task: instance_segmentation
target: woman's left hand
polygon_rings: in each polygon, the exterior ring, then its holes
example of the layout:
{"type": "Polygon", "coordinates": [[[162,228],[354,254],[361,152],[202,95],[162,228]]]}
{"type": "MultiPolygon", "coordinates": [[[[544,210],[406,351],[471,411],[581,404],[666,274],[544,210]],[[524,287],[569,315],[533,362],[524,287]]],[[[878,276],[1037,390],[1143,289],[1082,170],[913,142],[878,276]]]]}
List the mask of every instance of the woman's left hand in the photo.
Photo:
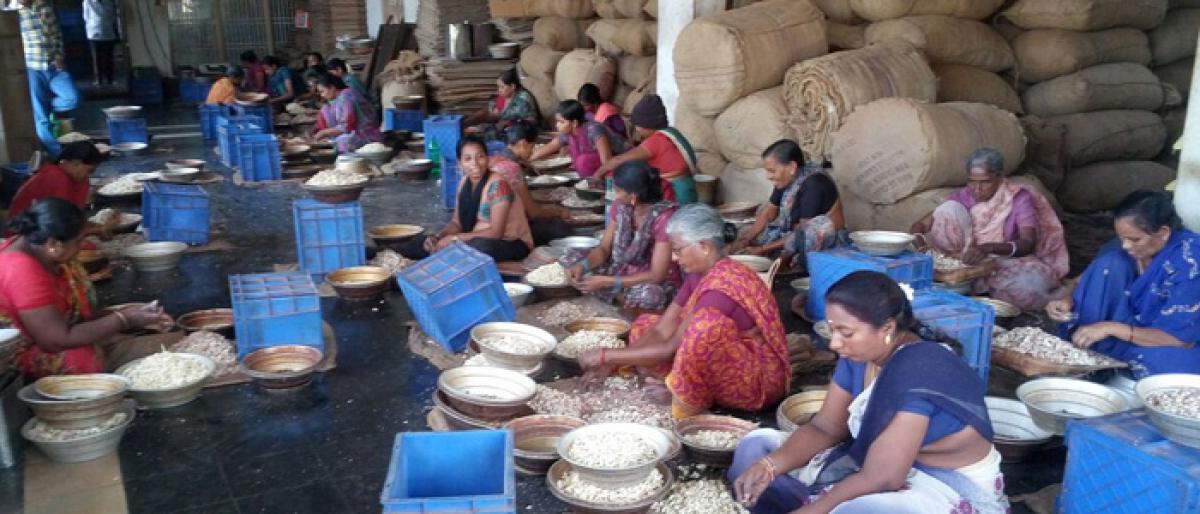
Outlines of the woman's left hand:
{"type": "Polygon", "coordinates": [[[962,259],[963,263],[970,265],[974,265],[980,263],[988,254],[983,248],[977,245],[973,245],[968,247],[963,254],[962,259]]]}
{"type": "Polygon", "coordinates": [[[1098,322],[1078,328],[1072,336],[1071,341],[1075,346],[1082,348],[1087,348],[1096,343],[1109,337],[1128,332],[1127,326],[1123,324],[1114,322],[1098,322]]]}
{"type": "Polygon", "coordinates": [[[611,289],[614,283],[612,277],[593,275],[576,282],[576,287],[582,291],[591,292],[601,291],[611,289]]]}
{"type": "Polygon", "coordinates": [[[599,349],[593,349],[583,353],[578,359],[580,367],[585,370],[589,370],[599,368],[602,366],[602,362],[604,355],[604,351],[599,349]]]}

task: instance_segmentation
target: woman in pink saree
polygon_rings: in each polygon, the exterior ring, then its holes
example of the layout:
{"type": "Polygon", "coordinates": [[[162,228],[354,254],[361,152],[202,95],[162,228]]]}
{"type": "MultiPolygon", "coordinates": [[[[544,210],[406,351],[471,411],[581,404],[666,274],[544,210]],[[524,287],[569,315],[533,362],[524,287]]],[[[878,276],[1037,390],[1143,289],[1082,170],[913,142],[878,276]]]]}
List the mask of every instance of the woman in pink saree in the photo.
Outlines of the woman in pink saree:
{"type": "Polygon", "coordinates": [[[1069,270],[1068,255],[1062,226],[1050,202],[1034,189],[1009,182],[1004,175],[1003,156],[996,149],[984,148],[974,152],[967,160],[968,186],[950,195],[945,203],[913,225],[911,232],[917,236],[918,244],[973,265],[991,258],[997,264],[993,275],[975,280],[972,291],[1008,302],[1026,311],[1042,309],[1052,298],[1052,293],[1069,270]]]}

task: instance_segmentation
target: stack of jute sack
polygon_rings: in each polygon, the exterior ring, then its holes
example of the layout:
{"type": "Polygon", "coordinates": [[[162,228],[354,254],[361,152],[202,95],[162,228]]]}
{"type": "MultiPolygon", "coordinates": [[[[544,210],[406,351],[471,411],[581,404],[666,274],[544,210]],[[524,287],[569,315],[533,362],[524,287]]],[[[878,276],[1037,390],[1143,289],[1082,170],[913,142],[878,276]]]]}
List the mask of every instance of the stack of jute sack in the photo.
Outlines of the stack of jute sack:
{"type": "Polygon", "coordinates": [[[620,107],[624,113],[629,114],[635,104],[645,96],[656,92],[657,16],[658,2],[643,0],[593,0],[599,19],[587,31],[600,53],[616,62],[618,79],[609,98],[611,102],[620,107]]]}
{"type": "MultiPolygon", "coordinates": [[[[552,125],[553,115],[559,100],[555,90],[555,79],[558,66],[563,62],[565,56],[579,49],[591,49],[595,44],[586,36],[586,31],[596,20],[596,13],[592,0],[528,0],[524,9],[528,16],[535,18],[533,25],[533,44],[522,50],[518,65],[522,75],[522,84],[536,98],[545,128],[552,125]]],[[[576,62],[578,67],[579,56],[588,54],[583,53],[572,57],[571,62],[576,62]]]]}
{"type": "Polygon", "coordinates": [[[441,57],[446,55],[447,24],[464,22],[473,23],[487,22],[490,18],[490,12],[486,3],[475,0],[422,0],[418,6],[417,25],[415,33],[421,55],[425,57],[441,57]]]}
{"type": "Polygon", "coordinates": [[[1070,211],[1089,212],[1111,209],[1133,189],[1160,189],[1175,176],[1174,170],[1153,161],[1169,143],[1168,130],[1160,113],[1181,107],[1189,80],[1178,75],[1176,65],[1190,69],[1200,23],[1200,9],[1182,8],[1168,14],[1168,0],[1018,0],[1000,16],[1023,30],[1012,41],[1017,63],[1014,76],[1024,84],[1022,98],[1024,110],[1032,116],[1025,120],[1033,146],[1039,146],[1034,171],[1057,196],[1063,207],[1070,211]],[[1162,74],[1172,79],[1164,82],[1150,67],[1161,65],[1162,74]],[[1060,165],[1044,165],[1059,160],[1060,165]]]}

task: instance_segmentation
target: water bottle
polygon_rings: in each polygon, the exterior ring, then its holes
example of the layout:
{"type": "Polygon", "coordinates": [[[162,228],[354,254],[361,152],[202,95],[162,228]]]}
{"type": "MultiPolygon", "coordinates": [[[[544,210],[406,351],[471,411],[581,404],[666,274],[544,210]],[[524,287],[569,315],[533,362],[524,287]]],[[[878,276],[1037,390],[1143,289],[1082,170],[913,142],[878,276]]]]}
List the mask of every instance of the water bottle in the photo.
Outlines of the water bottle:
{"type": "Polygon", "coordinates": [[[441,161],[440,148],[436,139],[429,138],[431,139],[427,139],[427,156],[432,162],[434,166],[431,172],[430,177],[434,179],[440,178],[440,169],[441,161]]]}
{"type": "Polygon", "coordinates": [[[611,173],[605,180],[605,199],[604,222],[606,229],[608,225],[610,217],[610,212],[613,201],[615,198],[615,192],[613,186],[614,182],[611,173]]]}

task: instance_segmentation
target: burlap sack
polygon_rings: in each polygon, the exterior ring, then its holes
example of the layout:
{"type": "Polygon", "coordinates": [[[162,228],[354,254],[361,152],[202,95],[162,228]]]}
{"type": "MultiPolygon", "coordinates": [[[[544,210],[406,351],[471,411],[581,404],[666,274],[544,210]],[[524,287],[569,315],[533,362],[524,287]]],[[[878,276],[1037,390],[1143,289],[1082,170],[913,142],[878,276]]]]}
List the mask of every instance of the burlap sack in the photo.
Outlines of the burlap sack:
{"type": "Polygon", "coordinates": [[[1141,160],[1151,159],[1158,155],[1166,143],[1166,128],[1160,116],[1153,112],[1130,110],[1110,110],[1048,117],[1049,121],[1061,123],[1066,127],[1066,151],[1071,168],[1103,161],[1141,160]]]}
{"type": "Polygon", "coordinates": [[[1026,31],[1020,27],[1005,19],[1001,18],[996,18],[991,24],[998,34],[1011,44],[1017,37],[1026,31]]]}
{"type": "Polygon", "coordinates": [[[1029,174],[1036,177],[1052,191],[1057,189],[1064,179],[1067,166],[1067,158],[1065,150],[1066,127],[1060,123],[1048,121],[1037,116],[1029,115],[1020,118],[1027,140],[1025,152],[1025,159],[1018,168],[1020,173],[1029,174]]]}
{"type": "Polygon", "coordinates": [[[825,14],[828,20],[839,23],[846,24],[851,24],[860,23],[864,21],[855,14],[851,5],[851,0],[813,0],[813,4],[825,14]]]}
{"type": "Polygon", "coordinates": [[[787,122],[788,111],[783,99],[781,86],[754,93],[732,104],[715,119],[714,128],[721,153],[730,162],[743,168],[752,168],[761,167],[761,153],[770,145],[779,140],[793,137],[787,122]]]}
{"type": "Polygon", "coordinates": [[[618,82],[614,90],[613,97],[608,101],[617,106],[623,106],[634,89],[634,87],[618,82]]]}
{"type": "Polygon", "coordinates": [[[971,152],[984,147],[995,148],[1005,156],[1005,172],[1011,172],[1023,159],[1026,140],[1020,124],[1013,114],[990,105],[958,102],[939,104],[928,104],[913,99],[885,98],[857,108],[832,137],[831,160],[839,182],[863,199],[879,204],[893,203],[918,192],[938,187],[961,186],[966,183],[965,161],[971,152]]]}
{"type": "Polygon", "coordinates": [[[537,77],[548,83],[552,83],[557,66],[565,54],[565,53],[536,43],[522,50],[518,64],[521,70],[528,76],[537,77]]]}
{"type": "Polygon", "coordinates": [[[620,18],[637,19],[642,17],[645,0],[614,0],[613,4],[620,18]]]}
{"type": "Polygon", "coordinates": [[[865,36],[866,25],[848,25],[830,21],[826,21],[825,25],[829,44],[831,50],[846,50],[863,48],[866,45],[865,36]]]}
{"type": "Polygon", "coordinates": [[[657,30],[657,23],[639,20],[615,20],[618,25],[618,29],[612,40],[612,44],[627,54],[638,56],[655,56],[657,49],[654,36],[657,30]]]}
{"type": "Polygon", "coordinates": [[[1200,31],[1200,9],[1181,9],[1170,12],[1162,24],[1148,33],[1152,54],[1152,61],[1155,66],[1165,65],[1194,55],[1197,47],[1197,35],[1200,31]]]}
{"type": "MultiPolygon", "coordinates": [[[[913,224],[932,212],[959,188],[936,188],[917,193],[890,204],[874,204],[859,197],[851,190],[839,183],[838,187],[847,229],[852,231],[867,230],[884,230],[908,232],[913,224]]],[[[835,167],[834,174],[838,175],[835,167]]]]}
{"type": "Polygon", "coordinates": [[[758,90],[779,85],[788,67],[797,62],[827,53],[827,44],[822,13],[807,0],[767,0],[743,8],[706,15],[689,23],[679,35],[673,53],[675,73],[680,99],[698,113],[711,116],[719,113],[739,98],[758,90]]]}
{"type": "Polygon", "coordinates": [[[783,96],[789,112],[788,122],[806,155],[814,159],[828,156],[830,136],[856,108],[881,98],[906,97],[931,102],[936,101],[936,78],[921,53],[911,46],[903,44],[881,44],[860,49],[835,53],[801,62],[789,69],[785,77],[783,96]]]}
{"type": "Polygon", "coordinates": [[[607,55],[613,57],[619,57],[624,51],[615,44],[614,40],[621,26],[620,23],[623,20],[607,19],[600,19],[588,27],[586,34],[595,44],[595,47],[607,55]]]}
{"type": "Polygon", "coordinates": [[[1115,109],[1157,110],[1163,105],[1164,93],[1160,80],[1145,66],[1132,63],[1112,63],[1094,66],[1072,74],[1059,77],[1031,86],[1022,97],[1025,107],[1029,113],[1041,116],[1049,116],[1115,109]]]}
{"type": "Polygon", "coordinates": [[[1171,10],[1185,8],[1200,8],[1200,0],[1168,0],[1168,9],[1171,10]]]}
{"type": "Polygon", "coordinates": [[[539,77],[530,76],[523,80],[522,86],[530,92],[534,97],[538,107],[541,117],[542,127],[545,129],[553,129],[554,115],[558,105],[559,100],[554,90],[554,86],[552,82],[539,77]]]}
{"type": "Polygon", "coordinates": [[[720,176],[725,168],[729,164],[720,153],[716,151],[696,150],[697,166],[702,174],[706,174],[716,176],[720,176]]]}
{"type": "Polygon", "coordinates": [[[1039,82],[1078,71],[1095,65],[1116,62],[1131,62],[1148,66],[1151,59],[1149,41],[1145,33],[1136,29],[1119,28],[1089,33],[1064,30],[1031,30],[1023,33],[1014,40],[1012,45],[1017,61],[1017,72],[1020,80],[1029,83],[1039,82]]]}
{"type": "Polygon", "coordinates": [[[645,4],[643,8],[644,13],[651,18],[657,19],[659,10],[658,5],[658,0],[648,0],[645,4]]]}
{"type": "Polygon", "coordinates": [[[764,203],[770,198],[774,185],[766,178],[766,171],[758,166],[751,168],[743,168],[732,163],[729,163],[714,175],[719,177],[718,191],[720,202],[747,202],[764,203]]]}
{"type": "Polygon", "coordinates": [[[1097,163],[1087,166],[1073,168],[1068,173],[1065,181],[1058,192],[1058,199],[1066,210],[1073,212],[1094,212],[1114,209],[1128,194],[1141,189],[1160,190],[1177,177],[1176,170],[1152,161],[1116,161],[1097,163]]]}
{"type": "Polygon", "coordinates": [[[1049,29],[1054,28],[1081,31],[1093,31],[1122,26],[1148,30],[1162,23],[1167,9],[1167,0],[1019,0],[1002,14],[1014,23],[1026,29],[1049,29]]]}
{"type": "MultiPolygon", "coordinates": [[[[656,83],[655,68],[652,69],[645,81],[644,81],[632,90],[622,105],[622,112],[630,115],[638,102],[647,95],[656,93],[656,83]]],[[[632,125],[631,123],[626,125],[632,125]]]]}
{"type": "Polygon", "coordinates": [[[1001,76],[981,68],[958,64],[935,64],[932,69],[938,80],[937,102],[970,102],[990,104],[1010,112],[1019,114],[1023,112],[1020,98],[1011,84],[1001,76]]]}
{"type": "Polygon", "coordinates": [[[1154,68],[1153,71],[1163,83],[1172,85],[1182,97],[1182,99],[1186,102],[1189,96],[1194,68],[1194,58],[1190,58],[1177,61],[1168,65],[1154,68]]]}
{"type": "Polygon", "coordinates": [[[616,8],[615,4],[615,0],[593,0],[593,5],[597,15],[598,16],[605,19],[616,19],[621,17],[616,8]]]}
{"type": "Polygon", "coordinates": [[[560,100],[575,99],[581,86],[586,83],[594,83],[600,90],[602,97],[610,98],[616,83],[616,68],[615,61],[603,55],[597,50],[579,49],[565,55],[556,69],[554,84],[555,92],[560,100]]]}
{"type": "Polygon", "coordinates": [[[923,50],[931,63],[949,63],[970,65],[997,72],[1011,68],[1015,62],[1012,50],[1007,42],[994,29],[978,21],[931,15],[881,21],[867,27],[865,36],[868,44],[902,41],[923,50]]]}
{"type": "Polygon", "coordinates": [[[1169,145],[1173,145],[1182,136],[1185,124],[1187,111],[1187,107],[1174,107],[1163,112],[1162,117],[1167,130],[1167,135],[1166,140],[1169,145]]]}
{"type": "Polygon", "coordinates": [[[656,57],[652,56],[645,57],[633,56],[626,56],[618,59],[618,75],[622,83],[624,83],[632,87],[636,87],[642,84],[655,73],[656,67],[656,57]]]}
{"type": "Polygon", "coordinates": [[[1006,0],[849,0],[855,14],[869,21],[880,21],[910,16],[929,15],[940,15],[977,20],[985,19],[995,12],[1006,0]]]}
{"type": "Polygon", "coordinates": [[[539,17],[556,16],[579,19],[592,18],[596,15],[592,0],[525,0],[525,11],[532,17],[539,17]]]}
{"type": "MultiPolygon", "coordinates": [[[[696,151],[702,150],[720,155],[720,150],[714,127],[715,117],[709,117],[700,115],[688,108],[686,104],[680,103],[676,108],[673,126],[682,133],[696,151]]],[[[726,161],[722,155],[721,160],[726,161]]]]}
{"type": "Polygon", "coordinates": [[[537,19],[533,25],[534,42],[554,50],[566,52],[579,48],[591,48],[593,44],[586,34],[587,28],[596,21],[592,19],[583,20],[558,17],[543,17],[537,19]]]}

